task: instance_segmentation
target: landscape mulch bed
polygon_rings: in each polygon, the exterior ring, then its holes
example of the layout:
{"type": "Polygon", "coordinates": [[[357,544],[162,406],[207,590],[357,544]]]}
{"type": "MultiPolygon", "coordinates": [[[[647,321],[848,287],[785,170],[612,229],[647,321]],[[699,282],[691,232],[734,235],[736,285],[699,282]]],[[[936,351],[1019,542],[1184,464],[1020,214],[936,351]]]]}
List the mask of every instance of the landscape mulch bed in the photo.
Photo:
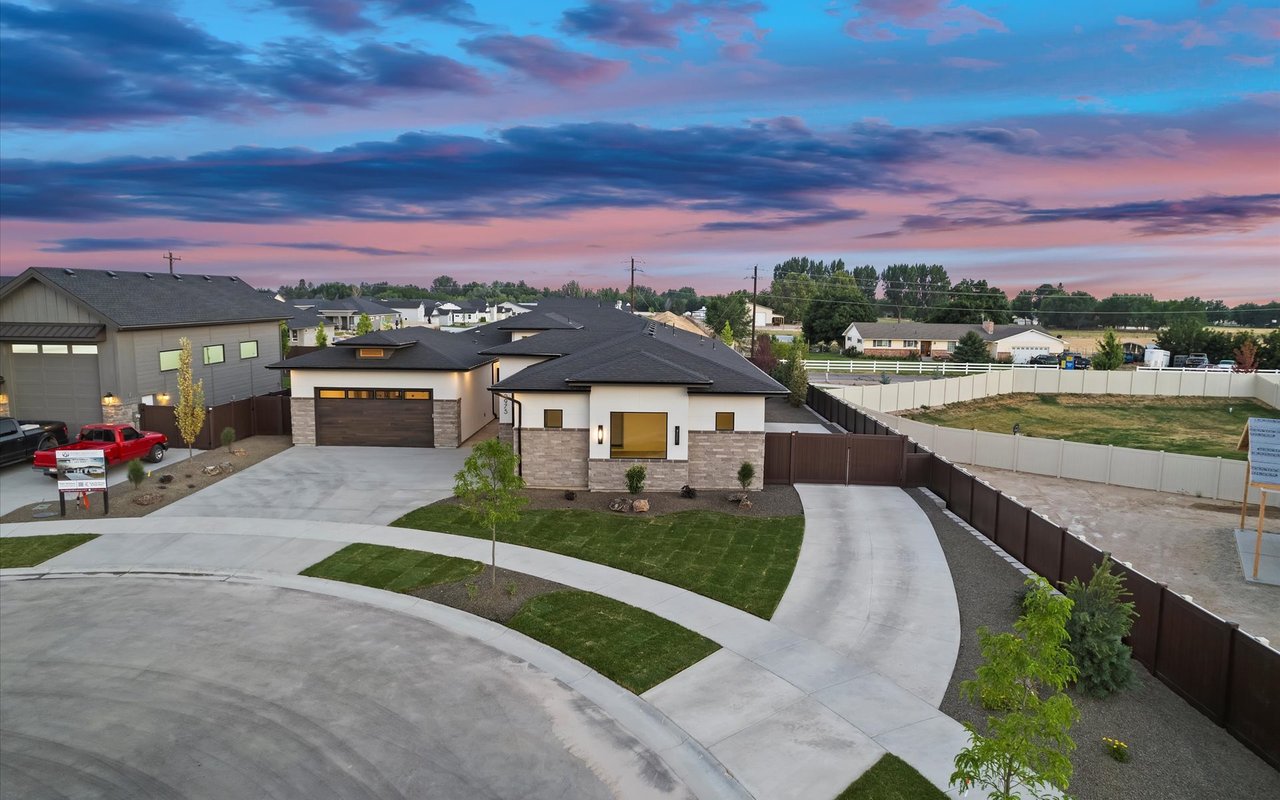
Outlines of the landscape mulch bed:
{"type": "MultiPolygon", "coordinates": [[[[759,491],[749,492],[752,508],[743,508],[728,499],[730,495],[738,493],[733,490],[699,490],[695,498],[682,498],[679,492],[655,492],[645,491],[633,496],[625,492],[600,492],[576,491],[574,500],[567,500],[565,491],[555,490],[530,489],[523,492],[530,502],[524,507],[528,510],[560,510],[609,511],[608,505],[614,498],[645,499],[651,504],[647,514],[657,516],[685,511],[705,510],[734,515],[767,517],[801,515],[803,510],[798,493],[792,486],[770,485],[759,491]]],[[[441,503],[457,503],[457,498],[448,498],[441,503]]]]}
{"type": "MultiPolygon", "coordinates": [[[[142,517],[293,446],[289,436],[255,436],[235,441],[232,453],[223,448],[200,453],[191,458],[175,463],[143,464],[152,473],[137,490],[128,482],[110,486],[110,518],[142,517]],[[232,464],[232,471],[214,475],[205,475],[203,468],[227,464],[232,464]],[[143,506],[134,501],[141,495],[150,495],[151,503],[143,506]],[[160,478],[171,474],[172,480],[165,485],[160,478]]],[[[55,481],[49,480],[51,500],[18,508],[0,518],[0,522],[26,522],[60,518],[55,481]],[[54,517],[35,517],[37,513],[45,514],[53,512],[54,517]]],[[[76,502],[77,495],[67,495],[67,519],[95,519],[103,517],[103,498],[99,492],[90,495],[90,507],[87,511],[76,502]]],[[[113,476],[125,466],[111,467],[113,476]]]]}
{"type": "MultiPolygon", "coordinates": [[[[1203,716],[1135,661],[1135,682],[1132,688],[1101,701],[1070,692],[1081,717],[1070,731],[1077,747],[1071,758],[1074,770],[1068,793],[1089,800],[1199,800],[1203,798],[1280,797],[1280,774],[1221,728],[1203,716]],[[1127,763],[1115,762],[1106,752],[1101,741],[1104,736],[1127,742],[1133,760],[1127,763]]],[[[915,489],[909,492],[930,518],[950,567],[960,611],[961,640],[957,663],[940,710],[958,720],[981,726],[986,714],[960,695],[959,682],[973,677],[982,660],[976,630],[983,625],[995,631],[1010,631],[1018,615],[1023,576],[988,547],[948,517],[930,497],[915,489]]]]}
{"type": "Polygon", "coordinates": [[[569,586],[524,573],[498,568],[496,589],[493,580],[493,568],[487,564],[482,571],[459,581],[434,585],[410,591],[411,595],[458,609],[503,624],[508,623],[528,601],[539,596],[559,591],[574,590],[569,586]]]}

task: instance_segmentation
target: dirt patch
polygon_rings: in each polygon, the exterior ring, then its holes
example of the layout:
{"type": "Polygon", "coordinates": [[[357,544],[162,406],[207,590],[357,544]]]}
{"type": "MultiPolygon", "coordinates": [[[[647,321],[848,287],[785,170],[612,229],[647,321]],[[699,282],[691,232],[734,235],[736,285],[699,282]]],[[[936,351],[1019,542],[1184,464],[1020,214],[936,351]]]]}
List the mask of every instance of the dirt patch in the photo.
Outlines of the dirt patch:
{"type": "MultiPolygon", "coordinates": [[[[293,446],[289,436],[254,436],[235,442],[231,453],[225,448],[205,452],[183,461],[171,464],[150,465],[144,462],[151,474],[137,490],[127,482],[110,487],[110,512],[107,516],[112,518],[141,517],[172,503],[293,446]],[[205,467],[218,467],[229,463],[232,469],[212,475],[204,473],[205,467]]],[[[52,512],[58,519],[59,503],[55,500],[28,505],[14,510],[0,518],[0,522],[27,522],[45,518],[34,514],[52,512]]],[[[67,495],[67,519],[94,519],[103,517],[103,497],[94,492],[90,497],[90,507],[86,510],[76,502],[78,495],[67,495]]]]}
{"type": "Polygon", "coordinates": [[[460,581],[435,585],[412,591],[411,595],[458,609],[503,624],[508,623],[528,601],[542,595],[574,588],[559,583],[523,573],[498,568],[495,587],[493,567],[486,565],[481,572],[460,581]]]}
{"type": "MultiPolygon", "coordinates": [[[[576,491],[574,500],[567,500],[565,491],[533,489],[524,492],[528,499],[527,510],[576,510],[609,512],[609,502],[615,498],[646,499],[650,504],[648,515],[659,516],[683,511],[700,510],[714,511],[732,515],[770,517],[801,515],[803,508],[798,494],[792,486],[770,485],[760,491],[748,493],[753,507],[746,509],[727,499],[736,492],[729,490],[699,490],[695,498],[682,498],[678,492],[644,492],[633,496],[623,492],[598,492],[576,491]]],[[[439,503],[457,505],[457,498],[447,498],[439,503]]]]}
{"type": "MultiPolygon", "coordinates": [[[[1250,632],[1280,643],[1280,587],[1249,583],[1244,578],[1236,548],[1234,529],[1239,522],[1239,505],[1206,502],[1194,497],[978,467],[969,465],[965,468],[1073,533],[1082,535],[1097,548],[1113,553],[1117,560],[1129,562],[1153,580],[1167,583],[1174,592],[1191,595],[1197,603],[1250,632]]],[[[1265,530],[1280,533],[1280,513],[1268,514],[1265,530]]],[[[1256,515],[1247,523],[1256,526],[1256,515]]]]}

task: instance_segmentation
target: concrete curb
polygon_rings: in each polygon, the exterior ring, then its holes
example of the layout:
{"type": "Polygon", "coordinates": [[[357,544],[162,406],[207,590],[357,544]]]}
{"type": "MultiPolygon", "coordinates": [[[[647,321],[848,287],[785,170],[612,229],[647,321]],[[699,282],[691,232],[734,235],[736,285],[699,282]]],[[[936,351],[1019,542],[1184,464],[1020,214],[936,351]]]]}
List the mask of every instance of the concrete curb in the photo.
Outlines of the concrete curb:
{"type": "Polygon", "coordinates": [[[229,572],[210,571],[43,569],[38,567],[0,570],[0,583],[34,580],[53,580],[121,577],[213,581],[259,585],[328,596],[420,619],[460,635],[469,637],[534,666],[574,689],[629,731],[645,746],[660,756],[698,798],[752,798],[746,790],[709,751],[656,708],[575,659],[503,625],[431,601],[362,586],[318,578],[249,571],[229,572]]]}

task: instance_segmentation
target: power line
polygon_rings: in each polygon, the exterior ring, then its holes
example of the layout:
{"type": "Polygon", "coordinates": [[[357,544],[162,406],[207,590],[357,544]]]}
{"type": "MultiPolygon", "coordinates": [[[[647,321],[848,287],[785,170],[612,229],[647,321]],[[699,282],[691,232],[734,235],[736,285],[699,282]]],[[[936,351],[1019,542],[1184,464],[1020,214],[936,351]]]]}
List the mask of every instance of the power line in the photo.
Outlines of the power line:
{"type": "MultiPolygon", "coordinates": [[[[1080,309],[1059,309],[1042,310],[1032,309],[1031,313],[1038,315],[1045,314],[1082,314],[1139,316],[1143,315],[1194,314],[1205,314],[1209,309],[1179,310],[1147,309],[1128,311],[1100,311],[1080,309]]],[[[871,300],[857,301],[812,297],[808,298],[792,296],[770,294],[771,298],[787,300],[844,304],[874,304],[882,301],[871,300]]],[[[900,305],[906,308],[926,310],[945,310],[1006,311],[1012,314],[1020,313],[1012,309],[992,309],[976,308],[968,309],[956,306],[939,306],[887,303],[891,305],[900,305]]],[[[961,296],[981,297],[984,295],[965,295],[961,296]]],[[[1159,301],[1163,302],[1180,302],[1178,301],[1159,301]]]]}

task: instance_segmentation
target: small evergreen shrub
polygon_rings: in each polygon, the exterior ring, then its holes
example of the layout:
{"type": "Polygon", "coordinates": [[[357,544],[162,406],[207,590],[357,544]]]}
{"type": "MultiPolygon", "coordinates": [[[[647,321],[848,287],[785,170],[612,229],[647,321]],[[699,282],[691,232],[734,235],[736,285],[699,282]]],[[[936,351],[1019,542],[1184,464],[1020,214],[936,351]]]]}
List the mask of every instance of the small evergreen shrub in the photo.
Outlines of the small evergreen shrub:
{"type": "Polygon", "coordinates": [[[1105,697],[1128,687],[1134,678],[1131,660],[1131,648],[1121,640],[1130,632],[1135,612],[1133,603],[1122,600],[1130,594],[1124,589],[1122,578],[1111,570],[1111,559],[1105,555],[1086,585],[1076,578],[1062,588],[1064,593],[1073,603],[1072,614],[1067,624],[1070,640],[1067,646],[1079,670],[1077,685],[1082,692],[1093,697],[1105,697]]]}
{"type": "Polygon", "coordinates": [[[755,476],[755,470],[753,465],[749,462],[743,461],[737,472],[737,479],[742,489],[746,492],[749,488],[751,483],[755,476]]]}
{"type": "Polygon", "coordinates": [[[146,471],[145,467],[140,459],[133,459],[128,463],[127,472],[127,477],[136,490],[142,484],[146,477],[146,471]]]}
{"type": "Polygon", "coordinates": [[[625,478],[629,493],[634,494],[638,494],[643,491],[645,481],[647,474],[646,468],[642,465],[637,464],[628,469],[625,474],[625,478]]]}
{"type": "Polygon", "coordinates": [[[228,426],[223,429],[220,435],[222,445],[230,451],[232,445],[236,438],[236,430],[232,427],[228,426]]]}

